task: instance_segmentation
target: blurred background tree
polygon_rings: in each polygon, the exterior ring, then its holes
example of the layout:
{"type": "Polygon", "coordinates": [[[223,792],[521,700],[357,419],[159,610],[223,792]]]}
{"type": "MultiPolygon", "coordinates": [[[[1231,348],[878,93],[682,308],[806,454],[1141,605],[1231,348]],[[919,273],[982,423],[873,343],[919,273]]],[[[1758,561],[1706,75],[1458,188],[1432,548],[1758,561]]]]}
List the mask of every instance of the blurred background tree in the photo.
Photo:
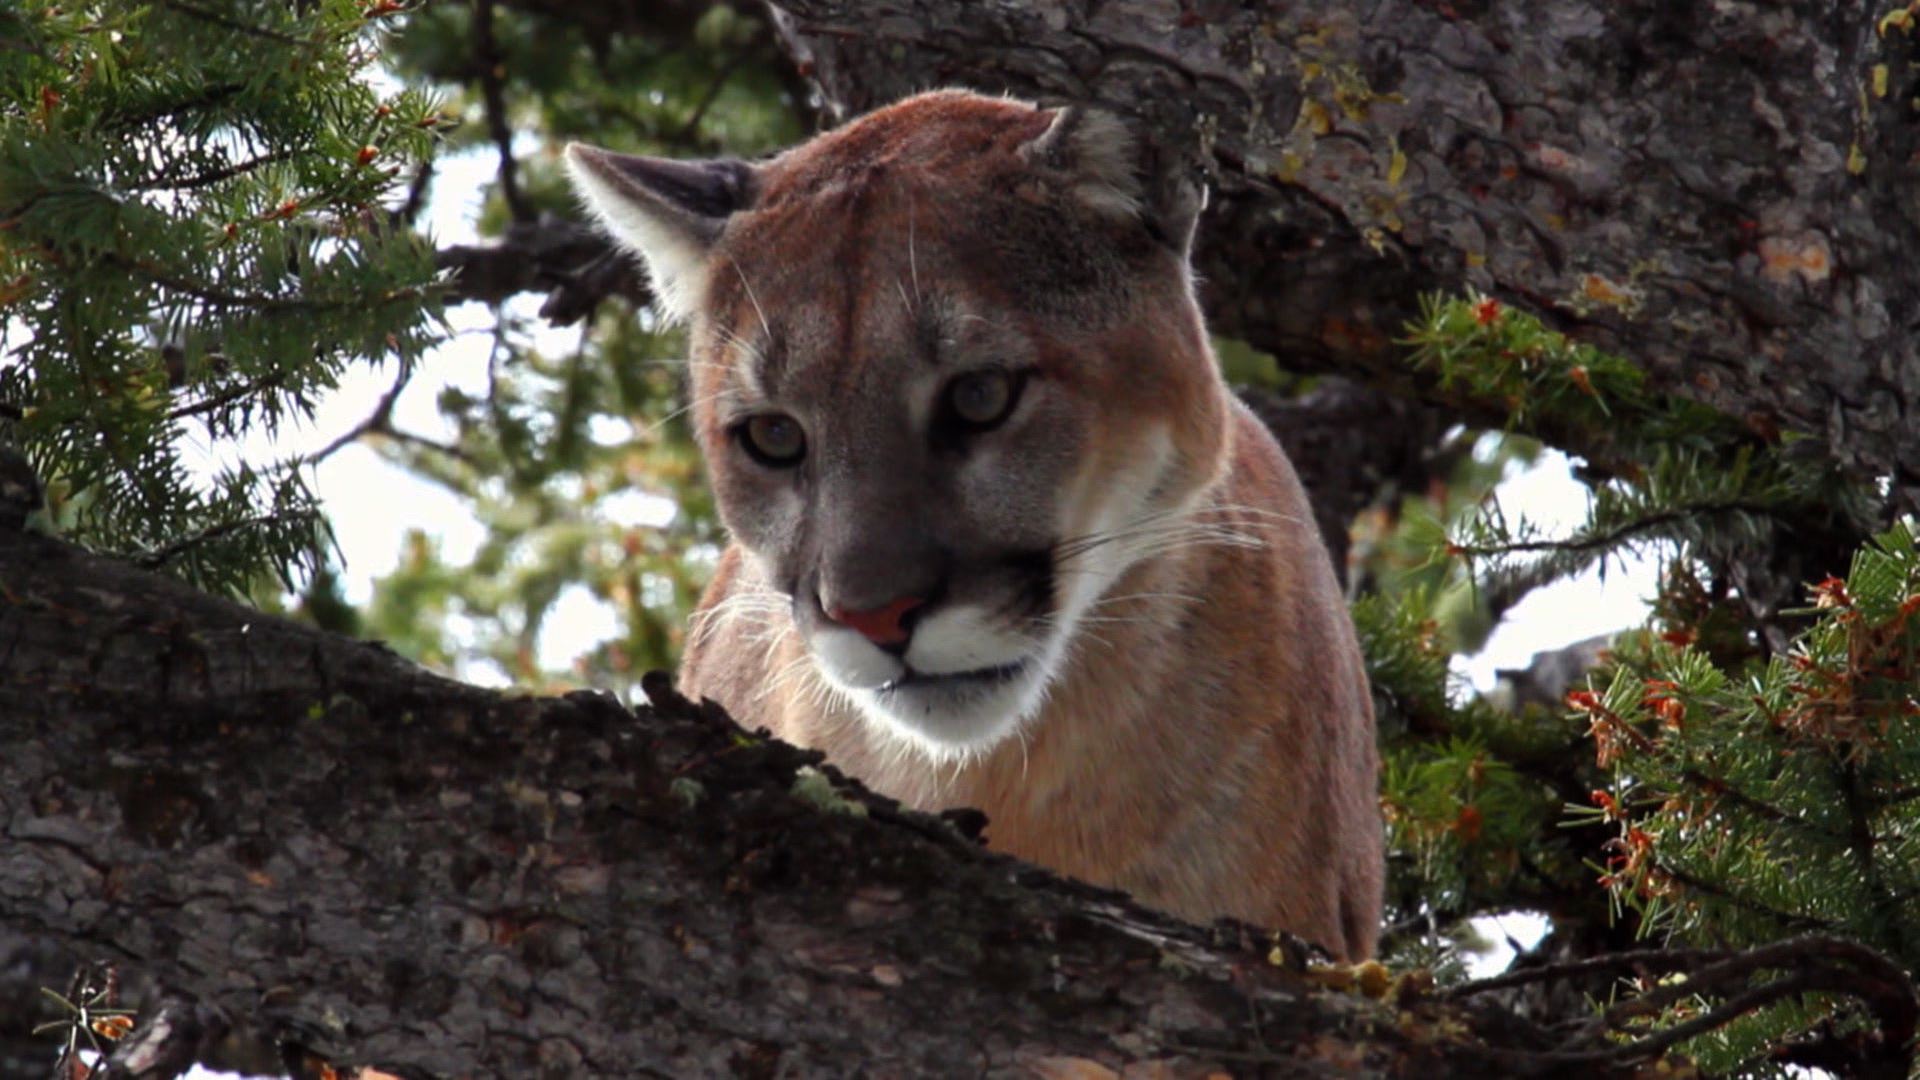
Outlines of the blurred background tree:
{"type": "MultiPolygon", "coordinates": [[[[644,301],[557,313],[520,294],[496,297],[476,331],[490,335],[484,394],[443,389],[437,406],[454,434],[444,442],[368,433],[389,460],[456,495],[479,519],[485,536],[471,558],[451,563],[425,530],[411,535],[399,566],[376,583],[360,628],[429,663],[471,666],[483,661],[519,684],[544,688],[598,685],[632,698],[642,672],[674,664],[686,621],[719,548],[717,529],[683,411],[686,372],[683,335],[662,328],[644,301]],[[617,631],[555,669],[541,663],[540,637],[557,600],[570,585],[617,612],[617,631]]],[[[411,14],[383,53],[386,76],[440,92],[458,121],[440,147],[448,158],[490,157],[497,163],[478,215],[478,232],[488,238],[575,215],[556,152],[572,139],[666,156],[760,155],[793,141],[807,129],[793,75],[761,19],[722,4],[700,10],[663,8],[658,23],[613,33],[538,9],[480,3],[432,5],[411,14]]]]}

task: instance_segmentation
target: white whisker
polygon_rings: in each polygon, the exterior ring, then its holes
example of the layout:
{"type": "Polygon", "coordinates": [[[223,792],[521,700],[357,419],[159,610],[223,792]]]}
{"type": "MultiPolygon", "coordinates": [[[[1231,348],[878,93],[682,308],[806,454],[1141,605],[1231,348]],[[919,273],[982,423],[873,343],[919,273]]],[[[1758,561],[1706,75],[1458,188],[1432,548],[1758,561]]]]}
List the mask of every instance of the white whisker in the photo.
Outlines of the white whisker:
{"type": "MultiPolygon", "coordinates": [[[[917,302],[921,296],[921,290],[917,270],[917,260],[915,242],[915,228],[916,218],[915,209],[910,195],[909,204],[908,223],[909,227],[908,240],[910,273],[913,286],[913,293],[917,302]]],[[[910,310],[915,306],[909,303],[910,310]]]]}
{"type": "Polygon", "coordinates": [[[770,340],[773,335],[769,321],[757,298],[751,285],[737,260],[729,259],[733,266],[759,319],[764,332],[770,340]]]}

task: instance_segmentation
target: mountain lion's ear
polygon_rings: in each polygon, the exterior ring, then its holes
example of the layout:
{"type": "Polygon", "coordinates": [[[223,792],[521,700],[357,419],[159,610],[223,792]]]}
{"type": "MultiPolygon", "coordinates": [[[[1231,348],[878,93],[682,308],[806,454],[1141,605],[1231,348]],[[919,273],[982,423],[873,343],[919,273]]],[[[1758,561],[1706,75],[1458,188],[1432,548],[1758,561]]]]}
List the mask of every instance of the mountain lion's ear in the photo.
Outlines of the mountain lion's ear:
{"type": "Polygon", "coordinates": [[[1162,242],[1186,256],[1195,224],[1205,204],[1205,190],[1196,182],[1192,168],[1183,160],[1164,162],[1117,114],[1096,107],[1069,105],[1056,110],[1047,130],[1020,149],[1021,157],[1034,167],[1061,177],[1075,197],[1094,212],[1117,217],[1139,217],[1162,242]]]}
{"type": "Polygon", "coordinates": [[[565,159],[573,185],[583,201],[611,235],[643,257],[663,313],[674,322],[690,317],[704,291],[709,253],[730,215],[751,203],[757,175],[751,165],[737,160],[681,161],[621,154],[574,142],[566,147],[565,159]]]}

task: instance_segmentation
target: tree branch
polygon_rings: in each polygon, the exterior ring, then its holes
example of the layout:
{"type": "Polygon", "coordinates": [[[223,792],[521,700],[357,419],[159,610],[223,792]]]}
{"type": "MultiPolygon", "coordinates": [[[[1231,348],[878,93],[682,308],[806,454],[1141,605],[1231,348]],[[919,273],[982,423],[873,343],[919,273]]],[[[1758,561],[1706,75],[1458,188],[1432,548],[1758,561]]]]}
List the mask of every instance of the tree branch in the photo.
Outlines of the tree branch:
{"type": "Polygon", "coordinates": [[[248,36],[290,45],[309,44],[292,35],[237,20],[220,13],[183,0],[162,0],[162,7],[210,24],[248,36]]]}
{"type": "Polygon", "coordinates": [[[475,59],[474,75],[481,87],[488,130],[498,152],[499,160],[498,174],[502,195],[515,222],[533,221],[536,213],[518,186],[516,161],[512,148],[512,133],[508,118],[504,91],[505,71],[494,34],[495,0],[473,0],[473,24],[475,59]]]}
{"type": "Polygon", "coordinates": [[[555,325],[568,325],[586,318],[601,301],[617,295],[635,306],[644,306],[651,297],[636,263],[600,232],[585,225],[542,215],[536,222],[511,224],[494,244],[452,247],[439,250],[436,263],[451,279],[446,295],[450,302],[479,301],[495,305],[520,292],[543,291],[550,293],[540,313],[555,325]]]}
{"type": "Polygon", "coordinates": [[[220,523],[180,536],[160,547],[134,555],[132,562],[146,570],[158,570],[195,547],[267,525],[317,519],[318,510],[291,514],[279,513],[252,516],[220,523]]]}
{"type": "MultiPolygon", "coordinates": [[[[1877,34],[1881,5],[1848,2],[1825,17],[1720,21],[1695,8],[1580,0],[1503,0],[1464,6],[1393,0],[1360,15],[1334,0],[1208,9],[1204,18],[1163,0],[977,6],[961,0],[779,0],[775,23],[836,114],[849,116],[934,83],[1106,104],[1134,117],[1166,160],[1196,159],[1216,190],[1196,248],[1212,325],[1306,370],[1361,373],[1441,398],[1430,376],[1406,371],[1396,344],[1421,292],[1476,290],[1528,308],[1581,339],[1635,360],[1659,389],[1696,398],[1765,432],[1813,432],[1862,473],[1891,476],[1896,504],[1911,509],[1920,498],[1920,346],[1920,261],[1920,206],[1911,199],[1920,126],[1908,122],[1904,94],[1872,95],[1876,67],[1910,80],[1916,43],[1904,33],[1877,34]]],[[[1606,431],[1539,433],[1575,453],[1604,449],[1606,431]]]]}
{"type": "Polygon", "coordinates": [[[133,190],[143,191],[162,190],[190,190],[213,185],[270,164],[291,159],[309,151],[304,147],[291,147],[259,155],[250,159],[185,177],[157,176],[134,185],[133,190]]]}
{"type": "MultiPolygon", "coordinates": [[[[982,851],[952,824],[871,796],[808,753],[739,732],[714,705],[686,702],[660,677],[645,684],[653,706],[632,714],[594,693],[551,699],[491,693],[438,679],[373,646],[333,638],[28,533],[0,531],[0,895],[0,929],[145,969],[142,980],[263,1035],[305,1045],[318,1058],[412,1075],[711,1075],[763,1069],[789,1076],[846,1076],[851,1070],[1008,1075],[1129,1067],[1183,1074],[1249,1061],[1308,1071],[1416,1071],[1433,1077],[1487,1075],[1490,1045],[1526,1055],[1557,1044],[1519,1018],[1406,996],[1394,1009],[1316,987],[1293,967],[1270,963],[1271,936],[1232,924],[1190,928],[1094,889],[982,851]]],[[[145,1017],[163,1015],[145,995],[122,1002],[145,1017]]],[[[1287,938],[1281,956],[1304,957],[1306,946],[1287,938]]],[[[0,967],[0,1002],[18,975],[0,967]]]]}

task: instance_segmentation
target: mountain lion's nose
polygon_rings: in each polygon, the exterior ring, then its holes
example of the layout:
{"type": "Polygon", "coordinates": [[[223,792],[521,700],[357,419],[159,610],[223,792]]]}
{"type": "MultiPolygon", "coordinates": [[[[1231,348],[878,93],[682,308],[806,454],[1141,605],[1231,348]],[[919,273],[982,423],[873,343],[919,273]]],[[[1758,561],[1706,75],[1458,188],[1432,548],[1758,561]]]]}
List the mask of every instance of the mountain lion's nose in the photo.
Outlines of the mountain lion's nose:
{"type": "Polygon", "coordinates": [[[911,630],[906,621],[909,614],[924,606],[925,600],[919,597],[903,596],[881,607],[860,611],[836,607],[827,607],[825,613],[830,620],[855,630],[880,647],[901,646],[911,637],[911,630]]]}

